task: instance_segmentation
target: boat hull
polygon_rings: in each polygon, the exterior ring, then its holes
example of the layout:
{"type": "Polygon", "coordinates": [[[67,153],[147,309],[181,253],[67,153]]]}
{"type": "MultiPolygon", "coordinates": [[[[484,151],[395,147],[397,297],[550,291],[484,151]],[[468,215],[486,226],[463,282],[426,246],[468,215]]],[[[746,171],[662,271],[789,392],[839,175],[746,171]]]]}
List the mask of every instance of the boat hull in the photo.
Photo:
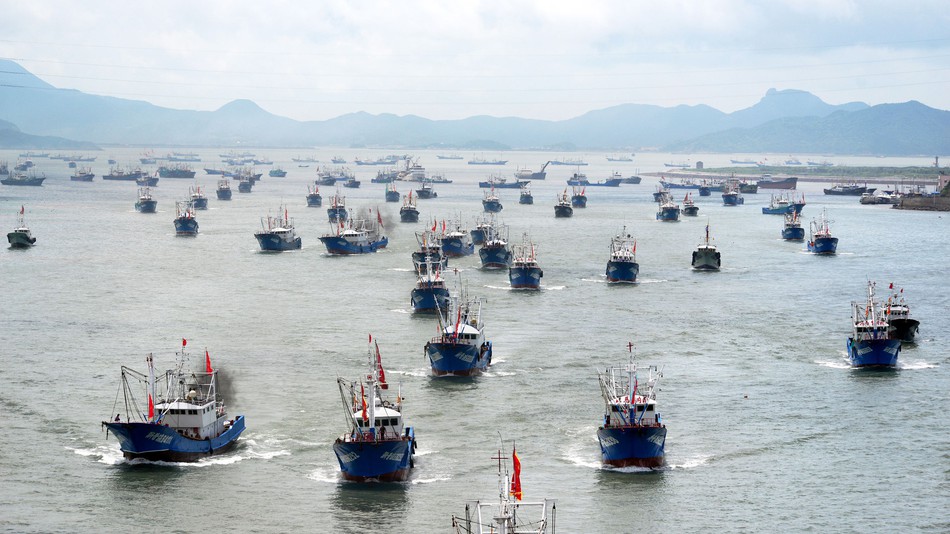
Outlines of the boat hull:
{"type": "Polygon", "coordinates": [[[436,312],[440,309],[446,309],[448,300],[450,295],[448,289],[444,287],[424,287],[415,287],[411,293],[410,301],[413,311],[419,313],[432,313],[436,312]]]}
{"type": "Polygon", "coordinates": [[[343,478],[349,481],[360,482],[374,481],[387,482],[398,482],[407,480],[413,464],[412,457],[416,448],[413,429],[406,428],[408,435],[396,440],[360,441],[352,441],[339,439],[333,444],[333,449],[339,463],[343,478]]]}
{"type": "Polygon", "coordinates": [[[805,229],[799,226],[797,227],[789,227],[783,228],[781,236],[784,240],[795,241],[800,241],[804,240],[805,234],[805,229]]]}
{"type": "Polygon", "coordinates": [[[682,209],[682,214],[686,216],[698,216],[699,207],[694,205],[692,206],[687,206],[682,209]]]}
{"type": "Polygon", "coordinates": [[[639,267],[638,263],[630,261],[617,261],[611,260],[607,262],[606,273],[607,282],[614,283],[632,283],[636,282],[639,271],[639,267]]]}
{"type": "Polygon", "coordinates": [[[901,347],[901,341],[897,339],[884,339],[861,340],[856,341],[850,336],[847,341],[847,345],[849,360],[853,367],[896,367],[901,347]]]}
{"type": "Polygon", "coordinates": [[[792,190],[796,190],[798,177],[791,177],[779,180],[760,180],[756,183],[759,189],[769,189],[792,190]]]}
{"type": "Polygon", "coordinates": [[[899,318],[888,320],[888,336],[892,339],[896,339],[908,343],[914,343],[916,334],[919,330],[919,321],[907,318],[899,318]]]}
{"type": "Polygon", "coordinates": [[[384,248],[388,245],[388,238],[382,237],[375,241],[371,241],[351,242],[340,236],[324,236],[319,238],[325,246],[329,254],[340,255],[350,255],[372,253],[384,248]]]}
{"type": "Polygon", "coordinates": [[[533,198],[533,196],[529,194],[522,194],[519,199],[519,204],[529,205],[534,203],[533,198]]]}
{"type": "Polygon", "coordinates": [[[722,195],[723,205],[728,206],[735,206],[744,204],[744,199],[736,194],[732,193],[724,193],[722,195]]]}
{"type": "Polygon", "coordinates": [[[123,456],[128,459],[143,459],[151,461],[191,462],[226,452],[234,445],[245,428],[244,415],[236,417],[230,427],[220,435],[214,438],[199,440],[184,437],[171,427],[153,423],[122,423],[108,422],[103,424],[119,441],[123,456]]]}
{"type": "Polygon", "coordinates": [[[481,346],[462,343],[455,343],[450,341],[428,342],[425,347],[425,351],[430,363],[433,376],[473,376],[479,374],[490,365],[492,353],[492,346],[490,341],[484,342],[481,346]]]}
{"type": "Polygon", "coordinates": [[[347,210],[342,207],[332,207],[327,210],[329,222],[335,222],[346,221],[348,217],[347,210]]]}
{"type": "Polygon", "coordinates": [[[138,212],[143,213],[156,213],[158,200],[141,200],[135,203],[135,208],[138,212]]]}
{"type": "Polygon", "coordinates": [[[404,223],[417,223],[419,219],[419,211],[414,208],[402,208],[400,211],[400,221],[404,223]]]}
{"type": "Polygon", "coordinates": [[[484,211],[490,213],[497,213],[503,211],[503,206],[501,202],[496,200],[483,200],[482,202],[484,211]]]}
{"type": "Polygon", "coordinates": [[[701,247],[692,253],[692,260],[691,264],[693,269],[698,270],[719,270],[721,266],[721,254],[715,249],[701,247]]]}
{"type": "Polygon", "coordinates": [[[601,449],[602,462],[613,467],[637,467],[654,468],[664,465],[666,428],[662,426],[651,426],[647,427],[629,426],[625,427],[598,427],[597,434],[601,449]]]}
{"type": "Polygon", "coordinates": [[[680,212],[680,208],[661,208],[656,215],[656,219],[659,221],[670,222],[674,222],[679,220],[680,212]]]}
{"type": "Polygon", "coordinates": [[[385,202],[399,202],[401,198],[400,194],[396,191],[387,190],[385,194],[385,202]]]}
{"type": "Polygon", "coordinates": [[[513,289],[524,289],[539,290],[541,285],[541,279],[544,273],[540,267],[513,266],[509,268],[509,276],[510,284],[513,289]]]}
{"type": "Polygon", "coordinates": [[[309,194],[306,198],[308,208],[309,207],[322,207],[322,196],[318,194],[309,194]]]}
{"type": "Polygon", "coordinates": [[[7,234],[8,242],[11,248],[27,248],[32,247],[37,239],[24,232],[14,231],[7,234]]]}
{"type": "Polygon", "coordinates": [[[461,257],[474,254],[475,249],[474,244],[470,242],[466,243],[460,238],[443,238],[442,243],[442,250],[444,255],[448,257],[461,257]]]}
{"type": "Polygon", "coordinates": [[[774,207],[762,207],[762,214],[781,214],[798,213],[800,214],[805,204],[803,203],[793,203],[786,206],[773,208],[774,207]]]}
{"type": "Polygon", "coordinates": [[[838,242],[838,238],[832,237],[824,237],[822,238],[818,238],[808,242],[807,247],[808,251],[815,254],[830,255],[835,254],[838,242]]]}
{"type": "Polygon", "coordinates": [[[302,242],[300,237],[295,237],[289,241],[281,238],[281,236],[270,233],[257,233],[255,236],[262,251],[283,251],[301,249],[302,242]]]}
{"type": "Polygon", "coordinates": [[[573,208],[570,206],[560,205],[556,205],[554,209],[556,218],[568,218],[572,217],[573,213],[573,208]]]}
{"type": "Polygon", "coordinates": [[[579,208],[586,208],[587,204],[587,197],[579,195],[574,195],[571,200],[572,207],[579,208]]]}
{"type": "Polygon", "coordinates": [[[182,236],[190,236],[198,234],[198,223],[196,219],[192,218],[179,217],[174,220],[176,234],[182,236]]]}
{"type": "Polygon", "coordinates": [[[512,259],[512,252],[505,246],[485,246],[479,249],[479,255],[483,269],[504,269],[510,266],[512,259]]]}
{"type": "Polygon", "coordinates": [[[195,210],[208,210],[208,199],[204,197],[199,198],[192,198],[192,204],[195,210]]]}
{"type": "Polygon", "coordinates": [[[218,189],[216,192],[217,199],[227,201],[232,199],[232,193],[231,189],[218,189]]]}

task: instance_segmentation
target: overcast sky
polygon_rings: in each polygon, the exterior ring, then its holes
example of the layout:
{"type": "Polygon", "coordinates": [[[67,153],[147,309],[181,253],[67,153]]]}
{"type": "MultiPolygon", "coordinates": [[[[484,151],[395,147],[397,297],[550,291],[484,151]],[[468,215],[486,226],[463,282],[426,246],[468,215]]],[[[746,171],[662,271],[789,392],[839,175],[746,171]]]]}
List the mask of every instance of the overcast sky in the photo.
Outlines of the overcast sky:
{"type": "Polygon", "coordinates": [[[235,99],[250,99],[272,113],[300,120],[322,120],[357,111],[449,119],[483,115],[559,120],[626,102],[666,106],[705,104],[729,112],[754,105],[769,88],[806,90],[833,104],[862,100],[870,105],[917,100],[936,108],[950,110],[950,4],[945,0],[818,0],[488,1],[268,0],[253,2],[163,0],[156,2],[0,0],[0,57],[13,60],[52,85],[91,93],[140,100],[177,109],[214,110],[235,99]]]}

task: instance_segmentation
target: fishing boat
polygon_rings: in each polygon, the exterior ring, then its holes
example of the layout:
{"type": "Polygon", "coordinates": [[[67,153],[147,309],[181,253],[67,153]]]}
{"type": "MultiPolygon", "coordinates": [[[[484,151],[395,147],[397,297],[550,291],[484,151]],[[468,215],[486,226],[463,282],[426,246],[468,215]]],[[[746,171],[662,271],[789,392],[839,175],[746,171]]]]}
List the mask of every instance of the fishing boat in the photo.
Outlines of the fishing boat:
{"type": "Polygon", "coordinates": [[[589,163],[578,158],[566,158],[562,159],[551,160],[549,163],[552,165],[561,166],[587,166],[589,163]]]}
{"type": "Polygon", "coordinates": [[[874,188],[869,188],[865,185],[862,186],[852,182],[853,183],[841,183],[835,184],[830,188],[823,189],[824,194],[828,195],[849,196],[860,196],[867,192],[874,193],[874,188]]]}
{"type": "Polygon", "coordinates": [[[503,165],[507,164],[508,160],[492,159],[478,158],[474,158],[466,162],[470,165],[503,165]]]}
{"type": "Polygon", "coordinates": [[[121,388],[125,406],[125,418],[118,412],[112,421],[103,421],[101,425],[117,437],[124,457],[131,460],[142,459],[151,461],[190,462],[225,453],[234,446],[246,426],[243,414],[229,419],[226,406],[218,391],[218,370],[212,367],[209,352],[205,351],[204,365],[194,369],[185,369],[190,360],[185,351],[187,342],[183,338],[181,352],[177,354],[177,363],[175,368],[156,375],[152,353],[146,356],[147,372],[143,373],[121,366],[121,388]]]}
{"type": "Polygon", "coordinates": [[[772,189],[795,190],[797,186],[798,177],[775,178],[765,173],[756,183],[758,189],[772,189]]]}
{"type": "Polygon", "coordinates": [[[508,234],[509,230],[507,225],[496,225],[492,220],[492,224],[485,229],[485,236],[481,247],[479,253],[482,269],[489,270],[508,269],[512,263],[512,253],[508,245],[508,234]]]}
{"type": "Polygon", "coordinates": [[[511,264],[509,268],[509,280],[512,289],[540,290],[541,280],[543,276],[543,272],[538,263],[536,252],[536,246],[529,238],[527,233],[524,233],[522,244],[513,246],[513,252],[511,264]]]}
{"type": "Polygon", "coordinates": [[[443,272],[447,267],[447,257],[442,253],[441,238],[436,229],[438,224],[434,223],[432,228],[419,232],[415,233],[416,238],[419,248],[411,253],[414,269],[418,272],[425,272],[433,262],[437,264],[443,272]]]}
{"type": "Polygon", "coordinates": [[[319,187],[317,185],[309,186],[308,184],[308,193],[306,197],[307,207],[322,207],[322,197],[319,191],[319,187]]]}
{"type": "Polygon", "coordinates": [[[623,176],[614,171],[610,178],[593,182],[589,181],[586,175],[582,173],[574,173],[572,177],[567,180],[567,184],[571,186],[594,186],[617,187],[623,182],[623,176]]]}
{"type": "Polygon", "coordinates": [[[657,190],[653,193],[653,197],[654,201],[660,204],[667,202],[672,201],[672,194],[670,190],[663,186],[657,186],[657,190]]]}
{"type": "Polygon", "coordinates": [[[348,188],[357,188],[361,185],[360,181],[355,179],[354,177],[343,182],[343,187],[348,188]]]}
{"type": "MultiPolygon", "coordinates": [[[[885,306],[881,306],[881,311],[884,312],[888,325],[888,338],[900,340],[903,343],[915,343],[915,337],[919,330],[919,321],[910,317],[910,308],[903,296],[903,287],[900,290],[892,293],[888,298],[885,306]]],[[[889,290],[894,291],[894,286],[892,282],[889,286],[889,290]]]]}
{"type": "Polygon", "coordinates": [[[668,168],[678,168],[685,169],[690,167],[690,163],[664,163],[664,166],[668,168]]]}
{"type": "Polygon", "coordinates": [[[254,180],[246,176],[242,176],[238,181],[238,193],[251,193],[253,188],[254,180]]]}
{"type": "Polygon", "coordinates": [[[691,198],[689,193],[687,193],[684,198],[682,210],[682,214],[686,216],[697,216],[698,214],[699,208],[691,198]]]}
{"type": "Polygon", "coordinates": [[[556,218],[568,218],[573,216],[573,209],[571,199],[568,195],[566,188],[561,194],[557,195],[554,209],[556,218]]]}
{"type": "Polygon", "coordinates": [[[348,213],[345,204],[345,197],[340,194],[340,190],[338,189],[335,194],[330,196],[330,206],[327,210],[329,223],[335,223],[347,221],[348,213]]]}
{"type": "Polygon", "coordinates": [[[632,358],[632,342],[627,347],[631,352],[630,363],[620,367],[611,367],[598,374],[602,395],[605,402],[605,413],[602,426],[596,430],[601,452],[602,463],[614,467],[660,468],[665,463],[665,442],[667,431],[656,405],[656,393],[663,370],[651,365],[642,374],[632,358]]]}
{"type": "Polygon", "coordinates": [[[208,210],[208,199],[204,193],[201,189],[199,185],[190,186],[190,195],[193,207],[197,210],[208,210]]]}
{"type": "Polygon", "coordinates": [[[499,213],[503,208],[500,198],[493,188],[485,192],[482,202],[484,211],[488,213],[499,213]]]}
{"type": "Polygon", "coordinates": [[[17,221],[13,230],[7,234],[8,242],[11,248],[27,248],[31,247],[35,244],[36,238],[32,236],[30,228],[26,225],[24,219],[25,209],[22,205],[17,215],[17,221]]]}
{"type": "Polygon", "coordinates": [[[586,188],[582,188],[575,186],[572,189],[571,203],[572,207],[577,208],[587,208],[587,203],[586,188]]]}
{"type": "Polygon", "coordinates": [[[724,206],[736,206],[744,204],[744,198],[739,189],[738,184],[728,182],[722,185],[722,200],[724,206]]]}
{"type": "Polygon", "coordinates": [[[804,240],[805,232],[804,228],[801,226],[799,213],[794,212],[784,214],[784,225],[781,233],[782,239],[790,241],[800,241],[804,240]]]}
{"type": "Polygon", "coordinates": [[[136,211],[143,213],[155,213],[157,209],[157,205],[158,201],[153,198],[149,187],[139,188],[138,194],[138,198],[134,206],[136,211]]]}
{"type": "Polygon", "coordinates": [[[734,159],[730,159],[730,163],[736,165],[756,165],[758,161],[748,159],[740,160],[734,159]]]}
{"type": "Polygon", "coordinates": [[[423,182],[419,189],[416,189],[417,199],[427,199],[436,198],[438,195],[434,190],[430,182],[426,181],[427,182],[423,182]]]}
{"type": "Polygon", "coordinates": [[[824,255],[831,255],[836,253],[836,249],[838,242],[838,238],[832,236],[830,229],[830,222],[827,218],[826,212],[824,209],[818,218],[812,220],[810,224],[810,236],[807,245],[807,250],[812,253],[824,255]]]}
{"type": "Polygon", "coordinates": [[[348,163],[346,159],[340,156],[335,156],[331,158],[331,163],[336,164],[344,164],[348,163]]]}
{"type": "Polygon", "coordinates": [[[639,271],[639,266],[636,260],[636,240],[626,230],[625,226],[622,232],[611,239],[610,248],[610,254],[605,273],[608,283],[636,283],[639,271]]]}
{"type": "Polygon", "coordinates": [[[474,245],[480,245],[484,244],[486,237],[495,223],[495,217],[493,213],[489,213],[484,215],[476,217],[474,226],[470,232],[471,238],[474,245]]]}
{"type": "Polygon", "coordinates": [[[284,170],[280,167],[276,167],[271,169],[268,173],[269,177],[286,177],[287,173],[288,172],[284,170]]]}
{"type": "Polygon", "coordinates": [[[521,188],[519,199],[519,204],[528,205],[533,204],[533,196],[531,193],[529,183],[521,184],[521,188]]]}
{"type": "Polygon", "coordinates": [[[177,164],[179,165],[167,166],[159,166],[158,173],[161,178],[184,178],[191,179],[195,177],[195,172],[190,166],[183,164],[177,164]]]}
{"type": "Polygon", "coordinates": [[[692,254],[691,266],[694,270],[711,271],[718,271],[721,266],[721,255],[716,246],[711,243],[708,223],[705,229],[705,236],[704,241],[699,244],[697,248],[692,254]]]}
{"type": "Polygon", "coordinates": [[[424,351],[430,363],[433,376],[473,376],[479,374],[490,365],[492,356],[492,343],[485,338],[484,325],[481,319],[481,301],[477,298],[469,298],[466,291],[460,288],[447,299],[446,307],[439,310],[439,335],[433,338],[425,344],[424,351]]]}
{"type": "Polygon", "coordinates": [[[770,204],[766,207],[762,207],[762,214],[781,214],[783,215],[792,212],[800,214],[805,204],[804,196],[803,195],[800,201],[794,201],[789,195],[771,195],[770,204]]]}
{"type": "Polygon", "coordinates": [[[157,186],[160,179],[157,175],[152,175],[144,174],[135,180],[137,186],[142,187],[153,187],[157,186]]]}
{"type": "Polygon", "coordinates": [[[41,186],[46,177],[44,173],[38,176],[32,170],[28,172],[23,172],[15,171],[10,175],[0,180],[0,184],[15,186],[41,186]]]}
{"type": "Polygon", "coordinates": [[[71,181],[86,182],[92,182],[95,176],[90,167],[79,167],[71,174],[70,179],[71,181]]]}
{"type": "Polygon", "coordinates": [[[862,302],[852,301],[852,317],[853,329],[852,334],[847,341],[847,350],[850,363],[854,367],[896,367],[899,354],[901,350],[901,340],[893,338],[888,334],[889,327],[887,309],[882,307],[874,298],[875,283],[868,280],[866,301],[862,302]]]}
{"type": "Polygon", "coordinates": [[[399,172],[392,168],[387,169],[381,169],[377,171],[377,175],[371,179],[371,183],[380,183],[387,184],[391,183],[399,178],[399,172]]]}
{"type": "Polygon", "coordinates": [[[541,166],[540,171],[536,172],[526,168],[520,168],[514,173],[514,177],[520,182],[536,180],[546,180],[546,167],[551,163],[548,161],[541,166]]]}
{"type": "Polygon", "coordinates": [[[625,155],[607,155],[606,160],[610,162],[633,162],[633,157],[625,155]]]}
{"type": "Polygon", "coordinates": [[[632,175],[625,178],[623,178],[622,183],[626,184],[637,185],[641,183],[642,179],[641,177],[636,175],[632,175]]]}
{"type": "Polygon", "coordinates": [[[464,230],[459,220],[455,221],[453,227],[447,230],[445,221],[443,219],[442,224],[441,244],[443,253],[448,257],[461,257],[474,254],[475,250],[474,245],[471,239],[470,233],[464,230]]]}
{"type": "Polygon", "coordinates": [[[226,178],[224,179],[218,180],[217,184],[216,195],[218,200],[231,200],[232,196],[232,191],[230,185],[230,180],[226,178]]]}
{"type": "Polygon", "coordinates": [[[432,256],[426,256],[422,263],[422,267],[417,269],[417,279],[415,287],[411,290],[410,302],[414,313],[435,313],[442,309],[446,309],[449,291],[442,276],[444,265],[440,259],[432,256]]]}
{"type": "Polygon", "coordinates": [[[403,204],[400,209],[399,213],[401,222],[406,223],[417,223],[419,219],[419,211],[417,208],[416,203],[412,196],[412,190],[408,194],[403,196],[403,204]]]}
{"type": "Polygon", "coordinates": [[[500,447],[497,456],[491,458],[498,461],[498,490],[497,501],[493,502],[474,501],[466,503],[464,516],[452,516],[452,524],[455,534],[556,534],[556,500],[550,499],[534,502],[522,501],[523,494],[521,482],[521,462],[513,446],[511,458],[514,477],[509,477],[507,457],[503,456],[500,447]]]}
{"type": "Polygon", "coordinates": [[[679,221],[681,210],[679,205],[673,202],[671,198],[667,197],[667,199],[659,204],[658,210],[656,214],[656,219],[660,221],[669,222],[674,222],[679,221]]]}
{"type": "Polygon", "coordinates": [[[506,178],[500,177],[492,174],[487,181],[479,181],[479,188],[510,189],[520,188],[522,183],[528,180],[517,180],[509,183],[506,178]]]}
{"type": "Polygon", "coordinates": [[[199,226],[197,221],[194,216],[194,212],[192,204],[190,200],[176,202],[176,218],[173,220],[177,236],[193,236],[197,235],[199,226]]]}
{"type": "Polygon", "coordinates": [[[333,224],[331,232],[320,237],[321,242],[325,245],[328,253],[332,255],[348,255],[374,253],[388,246],[388,238],[382,233],[384,229],[381,216],[378,211],[376,218],[366,219],[362,218],[343,220],[333,224]]]}
{"type": "Polygon", "coordinates": [[[437,154],[436,157],[441,160],[461,160],[465,158],[461,155],[457,154],[437,154]]]}
{"type": "Polygon", "coordinates": [[[698,189],[701,185],[689,178],[682,178],[678,181],[672,181],[662,177],[659,181],[660,186],[665,189],[698,189]]]}
{"type": "Polygon", "coordinates": [[[399,202],[401,198],[400,194],[397,190],[394,182],[388,182],[385,192],[385,202],[399,202]]]}
{"type": "Polygon", "coordinates": [[[301,239],[296,233],[293,220],[289,218],[286,206],[283,210],[283,218],[279,215],[275,217],[269,215],[261,218],[261,224],[262,228],[253,234],[257,240],[262,251],[273,251],[277,252],[282,251],[300,249],[302,244],[301,239]]]}

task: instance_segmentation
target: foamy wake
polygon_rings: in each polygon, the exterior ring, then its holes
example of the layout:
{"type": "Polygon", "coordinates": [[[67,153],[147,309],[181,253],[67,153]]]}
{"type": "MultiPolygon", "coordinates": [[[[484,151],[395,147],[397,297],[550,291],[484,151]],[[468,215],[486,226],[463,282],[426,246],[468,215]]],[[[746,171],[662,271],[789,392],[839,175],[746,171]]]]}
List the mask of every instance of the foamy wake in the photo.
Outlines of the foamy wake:
{"type": "Polygon", "coordinates": [[[899,368],[903,370],[914,370],[933,369],[938,367],[938,364],[921,361],[903,361],[898,363],[899,368]]]}
{"type": "Polygon", "coordinates": [[[680,463],[675,464],[671,463],[666,466],[669,469],[690,469],[699,467],[707,464],[712,457],[710,456],[702,456],[694,458],[685,459],[680,463]]]}
{"type": "Polygon", "coordinates": [[[307,478],[318,482],[336,484],[342,481],[339,470],[338,465],[327,464],[327,465],[320,466],[306,476],[307,478]]]}
{"type": "Polygon", "coordinates": [[[639,278],[638,283],[648,284],[657,283],[664,283],[670,281],[666,279],[640,279],[639,278]]]}
{"type": "Polygon", "coordinates": [[[282,440],[270,439],[264,439],[263,445],[252,439],[241,440],[235,449],[223,454],[201,459],[195,462],[176,462],[152,461],[141,459],[127,460],[123,455],[119,447],[115,445],[99,445],[88,448],[65,447],[68,450],[72,450],[77,455],[93,458],[98,462],[108,465],[126,464],[131,465],[155,465],[198,468],[219,465],[229,465],[245,460],[257,459],[266,460],[291,454],[289,450],[280,447],[282,440]]]}
{"type": "Polygon", "coordinates": [[[821,366],[826,367],[837,369],[847,369],[851,367],[847,361],[839,361],[817,360],[813,362],[821,366]]]}
{"type": "Polygon", "coordinates": [[[405,309],[391,309],[393,310],[389,310],[394,313],[407,314],[411,314],[412,312],[411,310],[405,309]]]}
{"type": "Polygon", "coordinates": [[[420,484],[426,484],[452,480],[451,477],[447,475],[443,475],[430,478],[411,478],[409,482],[413,485],[420,484]]]}

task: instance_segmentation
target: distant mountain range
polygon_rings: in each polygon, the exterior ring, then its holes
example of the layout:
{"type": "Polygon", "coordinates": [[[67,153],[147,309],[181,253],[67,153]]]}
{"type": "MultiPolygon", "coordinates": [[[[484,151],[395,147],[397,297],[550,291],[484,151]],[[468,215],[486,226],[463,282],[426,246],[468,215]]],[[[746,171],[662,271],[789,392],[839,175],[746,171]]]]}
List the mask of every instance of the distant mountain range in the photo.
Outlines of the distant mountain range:
{"type": "Polygon", "coordinates": [[[629,103],[589,112],[572,119],[553,121],[475,116],[460,120],[431,120],[411,115],[352,113],[324,121],[299,121],[271,114],[249,100],[235,100],[212,112],[168,109],[140,101],[94,95],[53,87],[12,61],[0,59],[0,147],[89,149],[95,144],[155,146],[283,147],[362,146],[488,150],[522,149],[575,150],[640,150],[646,148],[680,152],[768,153],[822,153],[896,155],[950,154],[950,113],[915,102],[871,106],[858,102],[832,106],[806,91],[770,89],[756,105],[728,114],[705,105],[665,107],[629,103]]]}

